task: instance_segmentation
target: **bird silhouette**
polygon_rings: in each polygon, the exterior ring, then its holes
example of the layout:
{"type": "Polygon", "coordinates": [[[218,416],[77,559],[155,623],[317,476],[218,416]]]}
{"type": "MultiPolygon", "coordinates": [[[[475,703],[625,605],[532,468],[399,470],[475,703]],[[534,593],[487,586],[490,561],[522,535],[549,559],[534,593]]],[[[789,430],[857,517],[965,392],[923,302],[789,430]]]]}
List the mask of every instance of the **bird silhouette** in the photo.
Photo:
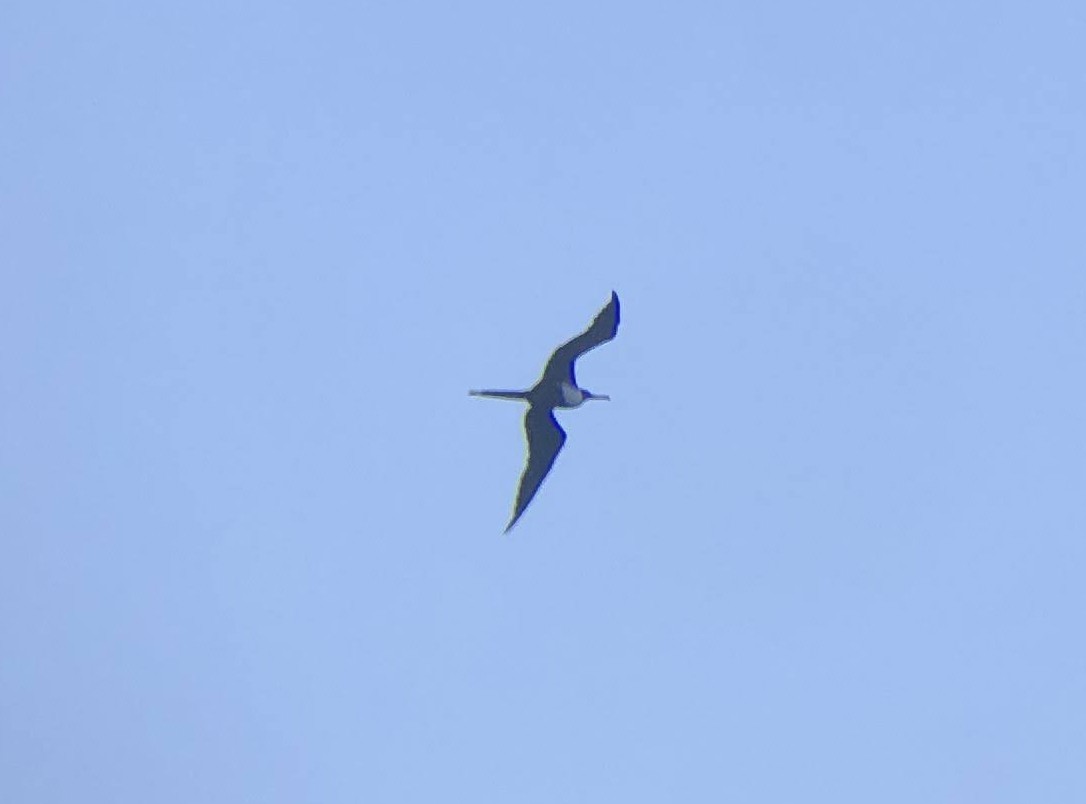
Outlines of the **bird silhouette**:
{"type": "Polygon", "coordinates": [[[506,533],[514,526],[536,494],[541,484],[551,469],[566,440],[566,434],[554,416],[554,408],[575,408],[590,400],[610,400],[609,396],[590,392],[577,386],[574,362],[583,354],[615,337],[619,322],[619,298],[613,291],[611,298],[584,332],[558,347],[547,361],[541,377],[533,387],[527,390],[473,390],[468,392],[474,396],[528,401],[529,406],[524,419],[524,428],[528,446],[527,461],[520,480],[512,516],[505,529],[506,533]]]}

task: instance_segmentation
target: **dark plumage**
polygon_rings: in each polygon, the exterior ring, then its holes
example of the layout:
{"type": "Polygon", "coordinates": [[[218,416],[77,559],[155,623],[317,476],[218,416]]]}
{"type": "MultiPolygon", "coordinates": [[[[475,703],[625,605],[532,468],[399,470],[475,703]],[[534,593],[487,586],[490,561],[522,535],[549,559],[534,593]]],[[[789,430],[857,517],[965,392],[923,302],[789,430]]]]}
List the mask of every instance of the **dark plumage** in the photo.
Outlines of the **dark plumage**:
{"type": "Polygon", "coordinates": [[[521,477],[512,517],[505,530],[509,531],[522,515],[550,470],[566,439],[566,434],[554,417],[553,408],[576,408],[589,399],[609,400],[609,396],[593,394],[577,386],[574,365],[577,358],[599,345],[614,339],[619,322],[619,299],[613,291],[611,298],[585,331],[557,348],[548,360],[541,377],[533,387],[525,391],[487,390],[471,390],[470,395],[507,399],[522,399],[530,404],[523,423],[528,444],[528,456],[524,471],[521,477]]]}

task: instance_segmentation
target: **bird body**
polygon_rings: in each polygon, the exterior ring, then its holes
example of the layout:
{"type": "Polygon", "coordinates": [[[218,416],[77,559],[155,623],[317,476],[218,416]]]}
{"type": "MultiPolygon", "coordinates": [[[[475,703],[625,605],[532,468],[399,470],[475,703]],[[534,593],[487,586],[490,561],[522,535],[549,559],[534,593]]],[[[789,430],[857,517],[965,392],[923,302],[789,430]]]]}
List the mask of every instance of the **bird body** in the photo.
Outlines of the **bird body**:
{"type": "Polygon", "coordinates": [[[521,516],[551,468],[566,439],[565,431],[560,427],[553,413],[553,408],[576,408],[591,399],[610,400],[608,396],[591,393],[577,385],[573,364],[582,354],[615,337],[619,321],[619,301],[616,293],[612,292],[611,298],[585,331],[556,349],[549,359],[538,382],[526,391],[504,390],[475,390],[468,392],[475,396],[528,401],[529,407],[523,423],[528,444],[528,455],[525,468],[521,477],[512,517],[505,530],[509,531],[521,516]]]}

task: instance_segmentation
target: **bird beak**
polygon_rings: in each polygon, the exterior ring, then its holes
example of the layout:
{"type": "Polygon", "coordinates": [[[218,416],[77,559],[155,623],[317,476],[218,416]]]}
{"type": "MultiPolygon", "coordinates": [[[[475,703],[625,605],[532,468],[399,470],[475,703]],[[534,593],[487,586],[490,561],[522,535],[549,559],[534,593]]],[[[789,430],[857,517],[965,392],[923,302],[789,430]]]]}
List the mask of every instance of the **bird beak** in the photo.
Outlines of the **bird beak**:
{"type": "Polygon", "coordinates": [[[610,401],[610,397],[607,395],[593,394],[589,394],[591,395],[587,398],[599,400],[610,401]]]}

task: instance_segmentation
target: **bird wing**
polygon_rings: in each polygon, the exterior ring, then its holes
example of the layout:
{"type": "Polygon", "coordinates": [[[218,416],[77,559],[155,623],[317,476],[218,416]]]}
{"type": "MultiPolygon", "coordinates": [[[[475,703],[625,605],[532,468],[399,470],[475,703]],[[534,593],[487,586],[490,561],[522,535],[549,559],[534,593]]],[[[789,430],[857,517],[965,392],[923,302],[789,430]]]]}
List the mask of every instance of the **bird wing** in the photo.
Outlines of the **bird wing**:
{"type": "Polygon", "coordinates": [[[550,470],[566,439],[566,434],[555,419],[552,410],[542,407],[530,406],[525,416],[524,425],[528,448],[527,462],[520,481],[513,515],[505,530],[509,531],[520,517],[533,498],[542,482],[550,470]]]}
{"type": "Polygon", "coordinates": [[[574,361],[581,355],[601,344],[610,341],[615,337],[619,321],[619,300],[614,290],[610,300],[596,316],[593,321],[585,331],[557,348],[548,361],[543,374],[545,380],[556,382],[567,380],[575,386],[574,361]]]}

